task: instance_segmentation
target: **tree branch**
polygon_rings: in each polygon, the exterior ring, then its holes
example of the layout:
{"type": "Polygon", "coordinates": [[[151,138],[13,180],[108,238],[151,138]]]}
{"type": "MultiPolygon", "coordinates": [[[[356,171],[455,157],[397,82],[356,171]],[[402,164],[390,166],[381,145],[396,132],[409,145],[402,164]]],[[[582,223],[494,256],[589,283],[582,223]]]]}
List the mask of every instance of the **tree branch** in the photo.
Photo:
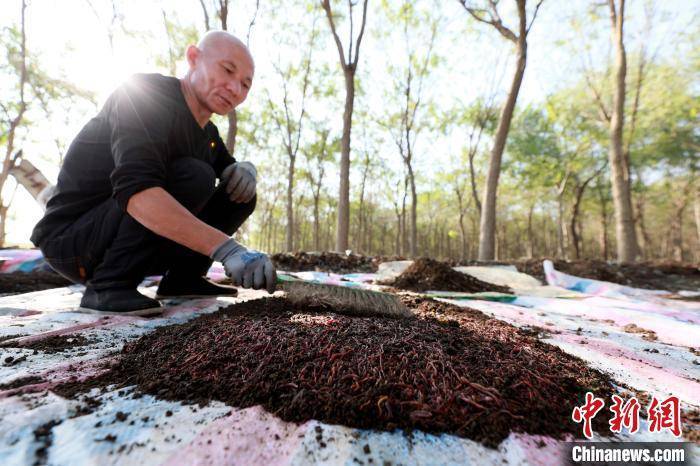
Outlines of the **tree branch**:
{"type": "Polygon", "coordinates": [[[210,30],[210,22],[207,8],[204,2],[204,0],[199,0],[201,6],[203,11],[204,16],[205,26],[207,31],[210,30]]]}
{"type": "Polygon", "coordinates": [[[526,35],[530,33],[529,32],[534,22],[540,7],[542,4],[544,0],[539,0],[539,1],[536,6],[531,19],[530,23],[527,27],[526,30],[526,35]]]}
{"type": "Polygon", "coordinates": [[[304,74],[302,88],[301,110],[299,116],[297,124],[297,131],[294,151],[295,155],[298,150],[302,125],[302,121],[305,114],[305,102],[309,83],[309,79],[311,68],[313,49],[316,37],[316,17],[314,20],[308,46],[308,52],[304,74]]]}
{"type": "Polygon", "coordinates": [[[608,0],[608,3],[610,15],[611,24],[614,31],[615,30],[617,22],[617,16],[615,2],[614,0],[608,0]]]}
{"type": "Polygon", "coordinates": [[[495,2],[490,0],[491,12],[483,9],[474,8],[467,5],[467,0],[458,0],[469,14],[476,20],[483,23],[491,25],[499,31],[503,37],[513,42],[517,42],[518,38],[509,28],[504,25],[497,11],[495,2]],[[488,18],[482,16],[478,13],[483,13],[488,15],[488,18]]]}
{"type": "Polygon", "coordinates": [[[601,96],[599,92],[592,82],[590,78],[587,73],[584,73],[586,81],[593,95],[595,101],[598,106],[599,113],[603,120],[609,122],[611,117],[604,104],[601,96]]]}
{"type": "Polygon", "coordinates": [[[341,66],[345,69],[348,67],[349,63],[346,63],[342,44],[339,37],[337,33],[329,0],[321,0],[321,5],[325,12],[338,50],[341,62],[341,66]]]}
{"type": "Polygon", "coordinates": [[[258,12],[259,12],[260,0],[256,0],[256,4],[255,11],[251,20],[249,24],[246,36],[246,45],[249,45],[251,32],[254,25],[255,24],[258,12]]]}
{"type": "Polygon", "coordinates": [[[350,30],[349,31],[349,44],[347,62],[352,64],[353,60],[352,52],[354,37],[354,28],[353,7],[354,5],[352,0],[348,0],[350,30]]]}
{"type": "Polygon", "coordinates": [[[368,0],[364,0],[362,22],[360,32],[358,36],[357,43],[355,47],[355,57],[352,63],[354,68],[356,68],[358,63],[360,46],[364,33],[365,29],[368,0]]]}

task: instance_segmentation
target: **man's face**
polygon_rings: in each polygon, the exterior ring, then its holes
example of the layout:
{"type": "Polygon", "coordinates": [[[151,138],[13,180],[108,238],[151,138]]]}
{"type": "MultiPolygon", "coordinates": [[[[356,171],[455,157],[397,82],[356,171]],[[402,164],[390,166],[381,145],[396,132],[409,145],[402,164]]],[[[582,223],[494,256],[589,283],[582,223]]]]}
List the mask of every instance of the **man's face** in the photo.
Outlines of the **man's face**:
{"type": "Polygon", "coordinates": [[[223,41],[199,51],[192,70],[191,81],[195,95],[200,105],[212,113],[223,115],[227,114],[245,100],[252,85],[254,66],[245,48],[227,41],[223,41]]]}

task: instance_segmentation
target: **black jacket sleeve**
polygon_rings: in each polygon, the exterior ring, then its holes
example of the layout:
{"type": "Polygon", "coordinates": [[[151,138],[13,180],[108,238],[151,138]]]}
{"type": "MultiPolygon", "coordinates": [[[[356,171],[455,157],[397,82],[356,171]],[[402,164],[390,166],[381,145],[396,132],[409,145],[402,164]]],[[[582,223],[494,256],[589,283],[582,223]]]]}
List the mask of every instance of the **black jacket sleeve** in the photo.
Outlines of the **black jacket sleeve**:
{"type": "Polygon", "coordinates": [[[110,176],[112,187],[112,195],[121,209],[125,211],[131,196],[148,188],[165,186],[167,173],[168,141],[174,115],[170,98],[152,89],[144,82],[136,77],[120,87],[111,97],[107,116],[111,134],[111,146],[115,167],[110,176]]]}

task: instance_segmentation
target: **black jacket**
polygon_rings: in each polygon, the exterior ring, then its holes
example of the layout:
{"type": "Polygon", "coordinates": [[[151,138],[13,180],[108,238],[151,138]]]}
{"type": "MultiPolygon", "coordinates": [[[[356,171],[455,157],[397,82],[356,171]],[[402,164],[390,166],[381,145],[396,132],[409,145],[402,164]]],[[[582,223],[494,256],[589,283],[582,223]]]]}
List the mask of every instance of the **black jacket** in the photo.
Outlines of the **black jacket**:
{"type": "Polygon", "coordinates": [[[193,157],[210,163],[218,178],[226,166],[235,161],[226,149],[215,125],[209,121],[203,129],[199,126],[186,103],[178,79],[157,74],[138,74],[112,93],[99,113],[85,125],[70,146],[59,174],[55,193],[48,202],[45,215],[34,228],[31,241],[38,246],[48,239],[59,235],[83,214],[112,197],[124,212],[131,196],[150,187],[165,187],[168,163],[179,157],[193,157]]]}

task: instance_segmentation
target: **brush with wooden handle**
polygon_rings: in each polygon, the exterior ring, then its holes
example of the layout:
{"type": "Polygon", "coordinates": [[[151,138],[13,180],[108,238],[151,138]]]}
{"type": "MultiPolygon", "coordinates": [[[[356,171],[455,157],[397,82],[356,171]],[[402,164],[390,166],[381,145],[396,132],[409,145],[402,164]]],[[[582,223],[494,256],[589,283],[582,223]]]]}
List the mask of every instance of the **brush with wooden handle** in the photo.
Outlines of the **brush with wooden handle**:
{"type": "Polygon", "coordinates": [[[304,306],[329,308],[338,313],[353,316],[373,316],[397,318],[410,318],[414,317],[413,313],[394,295],[377,291],[337,285],[323,284],[308,282],[287,274],[277,273],[277,284],[287,295],[287,299],[294,304],[304,306]]]}
{"type": "Polygon", "coordinates": [[[263,284],[271,294],[277,284],[287,293],[287,300],[301,306],[329,308],[335,312],[355,316],[379,316],[399,318],[406,318],[414,316],[400,301],[396,296],[376,291],[325,284],[310,283],[287,274],[276,274],[275,269],[268,256],[258,251],[248,249],[230,238],[213,251],[211,258],[222,263],[225,271],[235,285],[246,283],[260,289],[263,284]]]}

